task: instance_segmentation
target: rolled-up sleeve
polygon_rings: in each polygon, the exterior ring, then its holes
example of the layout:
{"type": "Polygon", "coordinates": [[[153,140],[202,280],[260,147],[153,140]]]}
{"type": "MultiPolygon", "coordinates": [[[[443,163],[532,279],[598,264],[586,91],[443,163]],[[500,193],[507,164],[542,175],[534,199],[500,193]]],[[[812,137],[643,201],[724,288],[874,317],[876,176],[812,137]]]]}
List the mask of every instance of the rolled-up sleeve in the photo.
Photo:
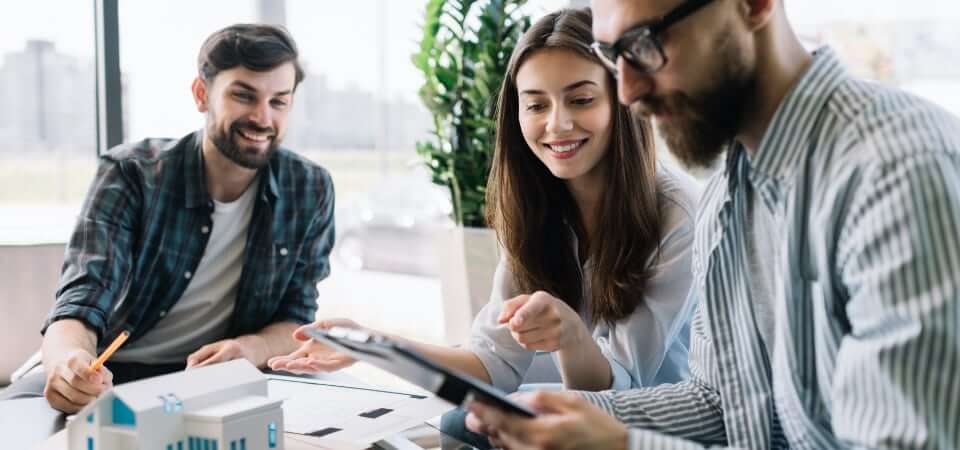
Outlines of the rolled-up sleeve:
{"type": "Polygon", "coordinates": [[[52,322],[64,319],[76,319],[84,323],[94,331],[100,340],[106,331],[108,315],[126,288],[132,264],[132,249],[139,218],[140,204],[140,193],[135,182],[129,179],[133,175],[125,170],[122,163],[105,156],[101,162],[67,247],[55,303],[41,330],[43,334],[52,322]]]}
{"type": "Polygon", "coordinates": [[[326,278],[330,272],[329,257],[335,242],[335,224],[334,220],[335,198],[333,182],[326,170],[321,170],[317,180],[321,202],[317,206],[299,255],[291,282],[283,296],[279,307],[271,322],[290,322],[304,324],[314,321],[317,308],[317,283],[326,278]]]}

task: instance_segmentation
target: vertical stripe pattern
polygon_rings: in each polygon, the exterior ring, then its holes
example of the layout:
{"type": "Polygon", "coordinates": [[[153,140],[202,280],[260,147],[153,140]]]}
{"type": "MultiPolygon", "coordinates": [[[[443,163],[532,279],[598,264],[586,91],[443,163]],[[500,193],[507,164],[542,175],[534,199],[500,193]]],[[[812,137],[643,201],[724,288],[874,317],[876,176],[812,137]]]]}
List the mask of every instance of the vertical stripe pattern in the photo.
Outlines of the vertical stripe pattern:
{"type": "Polygon", "coordinates": [[[685,383],[623,392],[584,393],[587,398],[631,426],[630,448],[695,448],[715,446],[750,449],[898,448],[915,449],[960,448],[960,120],[935,106],[904,93],[850,77],[829,48],[816,51],[812,64],[780,105],[757,151],[750,156],[741,145],[730,150],[726,169],[709,182],[698,215],[693,260],[694,288],[702,300],[693,320],[690,359],[692,378],[685,383]],[[751,287],[745,245],[749,227],[742,212],[750,189],[779,219],[784,233],[780,265],[785,272],[776,295],[775,345],[770,356],[760,336],[747,289],[751,287]]]}

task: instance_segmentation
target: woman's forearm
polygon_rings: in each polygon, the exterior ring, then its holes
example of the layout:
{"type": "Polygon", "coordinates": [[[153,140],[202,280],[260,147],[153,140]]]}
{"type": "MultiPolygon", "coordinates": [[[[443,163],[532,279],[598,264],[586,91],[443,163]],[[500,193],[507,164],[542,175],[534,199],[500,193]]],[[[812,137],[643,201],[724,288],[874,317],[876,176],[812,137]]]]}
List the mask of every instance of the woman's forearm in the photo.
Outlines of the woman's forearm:
{"type": "Polygon", "coordinates": [[[592,391],[597,391],[609,389],[613,381],[613,376],[610,364],[588,331],[582,330],[578,335],[577,340],[566,348],[558,350],[557,357],[560,371],[565,387],[569,389],[592,391]]]}
{"type": "Polygon", "coordinates": [[[418,342],[398,336],[389,336],[393,339],[402,342],[431,359],[440,364],[466,373],[490,384],[491,378],[481,361],[473,352],[465,349],[434,345],[418,342]]]}

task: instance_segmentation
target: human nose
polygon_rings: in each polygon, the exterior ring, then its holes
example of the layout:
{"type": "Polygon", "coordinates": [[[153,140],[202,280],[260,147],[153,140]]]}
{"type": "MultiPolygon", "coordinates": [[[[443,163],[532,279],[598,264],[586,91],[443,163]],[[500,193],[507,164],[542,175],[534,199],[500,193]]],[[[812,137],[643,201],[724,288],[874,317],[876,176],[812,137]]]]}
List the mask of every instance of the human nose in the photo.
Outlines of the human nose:
{"type": "Polygon", "coordinates": [[[270,106],[269,102],[259,102],[254,107],[250,113],[249,120],[261,128],[266,128],[270,127],[272,119],[272,109],[270,106]]]}
{"type": "Polygon", "coordinates": [[[548,132],[557,133],[569,131],[573,129],[573,121],[570,113],[566,107],[558,103],[552,110],[548,118],[546,129],[548,132]]]}
{"type": "Polygon", "coordinates": [[[649,94],[653,91],[653,81],[651,75],[638,70],[631,65],[621,57],[617,61],[618,76],[617,81],[617,88],[619,100],[623,105],[629,105],[649,94]]]}

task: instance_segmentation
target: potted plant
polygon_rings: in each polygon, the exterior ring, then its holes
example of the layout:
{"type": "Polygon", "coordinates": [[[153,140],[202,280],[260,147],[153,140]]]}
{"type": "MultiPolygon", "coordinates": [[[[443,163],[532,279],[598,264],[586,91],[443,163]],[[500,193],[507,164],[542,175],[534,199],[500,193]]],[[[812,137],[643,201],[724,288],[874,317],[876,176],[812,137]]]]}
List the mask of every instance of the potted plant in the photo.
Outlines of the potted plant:
{"type": "Polygon", "coordinates": [[[417,143],[417,151],[431,172],[433,182],[448,189],[452,205],[452,218],[456,226],[445,238],[449,240],[441,245],[441,279],[444,302],[447,338],[450,342],[463,342],[469,334],[469,325],[475,313],[488,301],[493,273],[499,256],[494,232],[485,227],[484,213],[487,178],[494,148],[494,114],[499,91],[510,57],[517,42],[530,25],[530,18],[520,10],[526,0],[430,0],[427,4],[420,49],[413,57],[414,64],[424,74],[424,83],[419,92],[420,98],[432,115],[434,125],[431,138],[417,143]]]}

